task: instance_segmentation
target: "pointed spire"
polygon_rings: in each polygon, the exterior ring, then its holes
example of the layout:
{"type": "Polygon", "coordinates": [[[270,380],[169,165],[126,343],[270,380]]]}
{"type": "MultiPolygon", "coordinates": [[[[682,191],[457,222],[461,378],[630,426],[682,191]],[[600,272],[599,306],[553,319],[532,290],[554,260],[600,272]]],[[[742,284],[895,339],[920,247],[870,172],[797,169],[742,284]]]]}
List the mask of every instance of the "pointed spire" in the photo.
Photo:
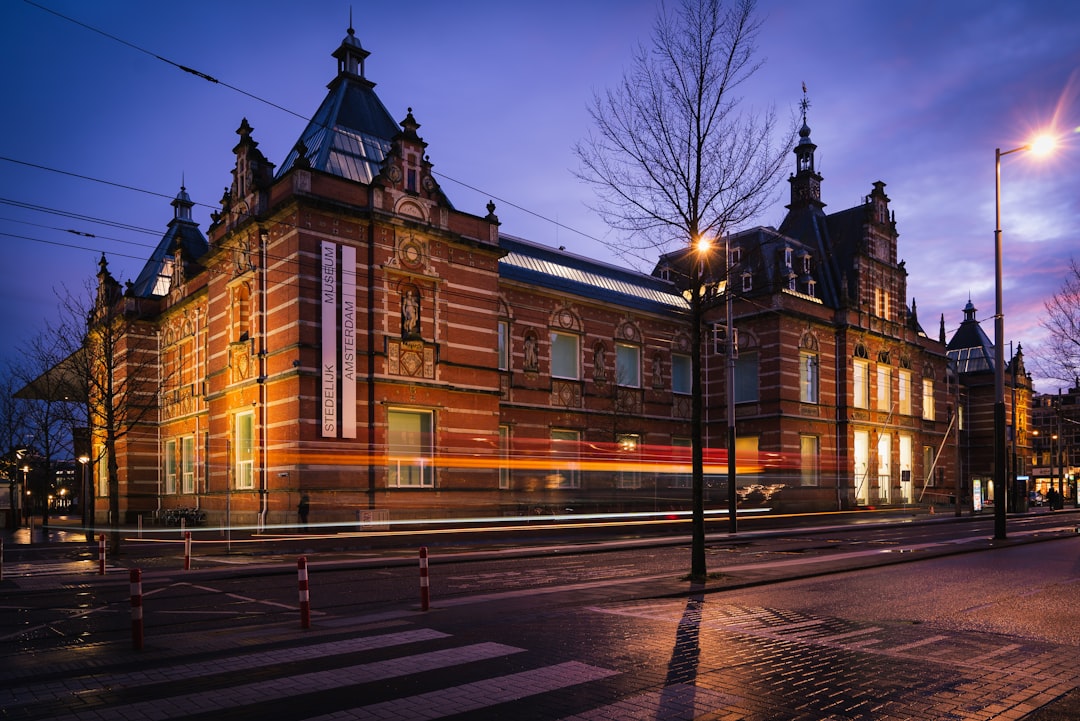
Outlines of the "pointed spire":
{"type": "Polygon", "coordinates": [[[940,317],[939,337],[939,341],[942,345],[946,344],[946,331],[945,326],[944,313],[942,313],[940,317]]]}
{"type": "Polygon", "coordinates": [[[802,112],[802,126],[799,131],[799,139],[793,151],[796,157],[796,171],[789,179],[791,186],[791,201],[787,208],[792,210],[809,206],[821,208],[825,205],[821,202],[820,185],[822,178],[815,170],[815,156],[816,146],[810,138],[810,129],[807,119],[807,112],[810,106],[805,83],[802,84],[803,96],[799,104],[802,112]]]}

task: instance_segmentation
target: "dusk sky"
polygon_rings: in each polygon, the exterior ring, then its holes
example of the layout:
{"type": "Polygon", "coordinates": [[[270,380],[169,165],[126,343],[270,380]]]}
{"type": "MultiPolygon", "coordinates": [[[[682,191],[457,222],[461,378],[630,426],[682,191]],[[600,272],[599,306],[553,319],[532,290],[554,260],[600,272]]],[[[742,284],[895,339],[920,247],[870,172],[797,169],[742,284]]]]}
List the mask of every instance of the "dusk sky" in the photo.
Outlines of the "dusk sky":
{"type": "MultiPolygon", "coordinates": [[[[599,240],[613,237],[591,210],[593,191],[576,179],[572,147],[592,129],[587,110],[592,94],[618,83],[636,43],[648,41],[658,5],[655,0],[584,0],[520,4],[498,0],[396,3],[194,0],[178,3],[107,0],[5,0],[0,6],[3,111],[0,115],[0,237],[6,252],[0,271],[0,357],[9,357],[56,313],[56,288],[79,292],[94,275],[102,250],[119,280],[134,280],[173,215],[169,203],[184,182],[204,232],[230,178],[237,127],[246,117],[265,156],[279,167],[324,96],[337,68],[333,53],[351,21],[369,56],[365,71],[388,110],[400,121],[411,107],[443,187],[457,208],[482,216],[491,197],[505,233],[623,265],[599,240]],[[213,84],[159,58],[219,79],[213,84]]],[[[1002,159],[1002,204],[1006,341],[1022,342],[1030,371],[1039,345],[1044,301],[1062,287],[1071,258],[1080,259],[1080,5],[1073,0],[944,0],[905,2],[759,0],[761,69],[744,89],[746,113],[772,105],[783,119],[796,112],[805,81],[810,101],[809,117],[827,213],[858,205],[877,180],[885,182],[900,233],[899,252],[909,272],[907,301],[915,300],[923,329],[936,338],[942,313],[950,337],[970,296],[986,333],[993,338],[994,278],[994,150],[1021,147],[1037,129],[1052,129],[1063,143],[1045,160],[1021,151],[1002,159]]],[[[770,210],[753,224],[779,226],[789,194],[784,181],[770,210]]],[[[1036,390],[1054,393],[1062,383],[1036,379],[1036,390]]]]}

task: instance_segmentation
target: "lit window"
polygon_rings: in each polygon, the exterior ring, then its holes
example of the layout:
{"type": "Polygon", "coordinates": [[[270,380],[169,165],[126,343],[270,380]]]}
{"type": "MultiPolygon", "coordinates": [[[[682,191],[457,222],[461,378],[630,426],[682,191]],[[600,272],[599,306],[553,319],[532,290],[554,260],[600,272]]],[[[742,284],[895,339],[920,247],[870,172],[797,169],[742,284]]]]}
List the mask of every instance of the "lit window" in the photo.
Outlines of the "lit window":
{"type": "Polygon", "coordinates": [[[878,410],[885,411],[891,410],[891,367],[884,365],[877,365],[877,372],[876,405],[878,410]]]}
{"type": "Polygon", "coordinates": [[[640,387],[640,347],[631,345],[616,343],[616,381],[618,385],[625,387],[636,388],[640,387]]]}
{"type": "Polygon", "coordinates": [[[433,424],[432,413],[425,411],[387,410],[387,444],[389,471],[389,485],[400,487],[434,487],[433,448],[433,424]]]}
{"type": "Polygon", "coordinates": [[[641,488],[641,473],[634,470],[627,470],[633,468],[640,459],[640,436],[636,434],[619,434],[617,442],[620,463],[616,486],[620,488],[641,488]]]}
{"type": "Polygon", "coordinates": [[[853,403],[856,408],[869,408],[869,365],[868,361],[856,358],[853,365],[853,403]]]}
{"type": "Polygon", "coordinates": [[[235,430],[234,434],[235,452],[235,486],[239,489],[252,489],[254,485],[254,476],[253,472],[254,460],[254,414],[250,412],[238,414],[235,418],[235,430]]]}
{"type": "Polygon", "coordinates": [[[924,378],[922,382],[922,415],[923,419],[932,421],[935,420],[934,389],[934,383],[932,379],[924,378]]]}
{"type": "Polygon", "coordinates": [[[818,486],[820,478],[820,440],[817,436],[807,435],[800,435],[801,486],[818,486]]]}
{"type": "Polygon", "coordinates": [[[899,413],[903,415],[911,415],[912,404],[911,403],[911,371],[902,368],[898,373],[898,397],[899,413]]]}
{"type": "Polygon", "coordinates": [[[576,380],[580,379],[580,364],[579,337],[574,334],[552,331],[550,335],[551,345],[551,377],[576,380]]]}
{"type": "Polygon", "coordinates": [[[498,425],[498,432],[500,458],[499,477],[499,489],[509,489],[511,486],[511,472],[508,461],[510,457],[510,428],[506,425],[498,425]]]}

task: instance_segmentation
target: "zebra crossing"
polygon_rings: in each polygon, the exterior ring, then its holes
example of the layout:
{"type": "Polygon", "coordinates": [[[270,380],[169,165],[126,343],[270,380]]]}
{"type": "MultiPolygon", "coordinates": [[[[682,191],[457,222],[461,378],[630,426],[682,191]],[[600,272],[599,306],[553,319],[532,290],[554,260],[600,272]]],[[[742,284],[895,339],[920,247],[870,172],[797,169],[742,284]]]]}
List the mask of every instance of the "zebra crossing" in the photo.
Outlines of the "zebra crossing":
{"type": "Polygon", "coordinates": [[[257,714],[264,710],[274,718],[314,721],[435,719],[481,711],[505,704],[532,702],[538,697],[617,676],[619,672],[576,660],[551,662],[531,657],[527,649],[497,642],[460,640],[440,631],[400,622],[366,635],[294,646],[247,651],[234,646],[228,651],[214,649],[203,658],[148,659],[133,667],[130,661],[77,671],[72,670],[0,680],[0,707],[8,718],[74,721],[144,718],[177,719],[207,712],[257,714]]]}

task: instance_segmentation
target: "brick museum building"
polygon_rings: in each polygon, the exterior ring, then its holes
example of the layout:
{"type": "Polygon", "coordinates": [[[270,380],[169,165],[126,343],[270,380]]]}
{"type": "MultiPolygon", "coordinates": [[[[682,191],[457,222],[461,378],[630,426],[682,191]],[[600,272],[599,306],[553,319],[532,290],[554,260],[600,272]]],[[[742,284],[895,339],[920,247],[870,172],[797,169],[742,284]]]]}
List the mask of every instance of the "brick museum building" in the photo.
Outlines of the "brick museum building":
{"type": "MultiPolygon", "coordinates": [[[[957,390],[943,339],[924,334],[907,293],[907,271],[898,254],[898,233],[883,182],[872,183],[861,205],[826,214],[806,114],[794,154],[787,216],[780,226],[735,231],[704,258],[685,249],[659,257],[653,274],[639,273],[517,238],[500,226],[495,207],[459,210],[441,187],[411,109],[393,119],[365,73],[368,56],[351,29],[333,55],[338,67],[325,98],[289,154],[277,164],[264,156],[246,119],[239,124],[231,184],[204,233],[191,215],[194,204],[181,188],[166,232],[139,277],[122,289],[101,258],[98,302],[124,309],[127,360],[118,370],[148,379],[150,411],[116,442],[121,521],[180,507],[202,509],[211,524],[291,524],[305,496],[313,523],[392,518],[488,516],[559,511],[647,511],[689,508],[691,325],[686,289],[689,263],[700,262],[708,288],[702,382],[708,507],[726,507],[727,402],[735,402],[739,496],[745,504],[800,511],[918,503],[955,485],[957,459],[953,419],[957,390]],[[735,383],[727,388],[726,291],[732,294],[735,383]]],[[[92,429],[97,520],[108,521],[101,428],[92,429]]]]}

